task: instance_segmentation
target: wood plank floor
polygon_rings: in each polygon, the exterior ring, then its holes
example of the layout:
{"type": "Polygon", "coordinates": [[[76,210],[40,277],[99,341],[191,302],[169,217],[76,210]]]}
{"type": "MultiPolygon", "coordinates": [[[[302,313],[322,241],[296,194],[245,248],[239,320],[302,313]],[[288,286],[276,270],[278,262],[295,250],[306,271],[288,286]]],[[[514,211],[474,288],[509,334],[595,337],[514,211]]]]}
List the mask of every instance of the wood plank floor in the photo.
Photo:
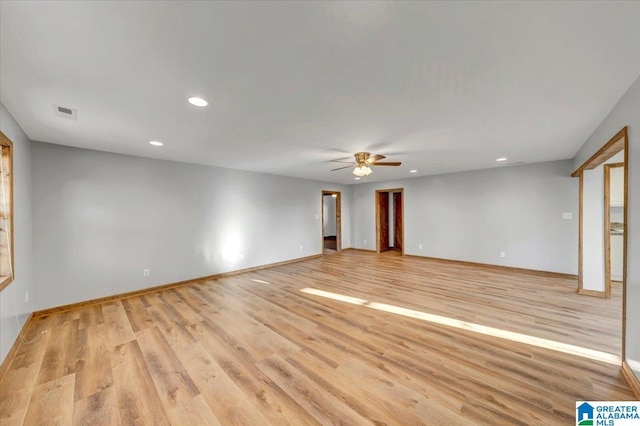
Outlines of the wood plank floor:
{"type": "Polygon", "coordinates": [[[470,424],[570,424],[574,421],[576,400],[627,400],[634,399],[616,365],[393,313],[391,307],[443,317],[612,353],[620,350],[620,288],[610,300],[575,295],[575,280],[541,277],[523,273],[503,272],[388,254],[348,251],[330,256],[102,304],[35,319],[26,336],[31,342],[20,347],[0,385],[0,424],[44,424],[255,425],[376,424],[447,425],[470,424]]]}

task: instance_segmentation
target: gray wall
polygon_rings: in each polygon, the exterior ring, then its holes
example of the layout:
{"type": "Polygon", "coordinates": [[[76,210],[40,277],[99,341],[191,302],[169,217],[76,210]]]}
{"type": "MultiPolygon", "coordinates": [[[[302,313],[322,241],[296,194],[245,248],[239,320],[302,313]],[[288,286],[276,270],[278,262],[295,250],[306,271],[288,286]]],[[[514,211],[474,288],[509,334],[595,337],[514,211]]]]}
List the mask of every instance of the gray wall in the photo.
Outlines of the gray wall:
{"type": "Polygon", "coordinates": [[[35,277],[37,294],[35,300],[36,310],[239,269],[322,253],[321,193],[322,189],[341,191],[343,195],[343,247],[349,247],[349,187],[319,182],[167,161],[155,160],[33,142],[33,217],[36,260],[35,277]],[[143,277],[143,269],[150,269],[150,277],[143,277]]]}
{"type": "Polygon", "coordinates": [[[12,140],[14,149],[14,248],[15,262],[14,281],[0,293],[0,363],[4,360],[8,352],[18,337],[19,332],[33,310],[34,288],[33,272],[32,207],[32,198],[30,144],[26,136],[4,106],[0,104],[0,130],[12,140]],[[25,304],[25,295],[28,291],[31,300],[25,304]]]}
{"type": "Polygon", "coordinates": [[[578,232],[577,208],[578,202],[578,180],[570,177],[572,162],[568,160],[407,179],[390,182],[357,185],[353,190],[352,246],[360,248],[375,249],[375,223],[374,192],[378,189],[404,188],[405,253],[415,255],[510,266],[565,273],[577,274],[578,232]],[[573,212],[573,220],[562,220],[562,212],[573,212]],[[506,252],[506,259],[499,256],[501,251],[506,252]]]}
{"type": "Polygon", "coordinates": [[[607,117],[602,122],[580,150],[574,159],[573,168],[577,168],[581,165],[624,126],[628,126],[628,182],[627,265],[627,319],[626,346],[627,358],[636,362],[640,362],[640,76],[625,94],[607,117]]]}

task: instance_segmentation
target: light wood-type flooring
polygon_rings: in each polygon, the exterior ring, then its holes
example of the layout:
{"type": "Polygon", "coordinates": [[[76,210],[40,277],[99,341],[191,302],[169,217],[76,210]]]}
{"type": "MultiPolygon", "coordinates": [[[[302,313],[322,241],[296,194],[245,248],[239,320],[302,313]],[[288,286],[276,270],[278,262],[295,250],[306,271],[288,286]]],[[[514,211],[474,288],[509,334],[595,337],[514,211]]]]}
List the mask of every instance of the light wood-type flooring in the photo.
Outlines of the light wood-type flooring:
{"type": "Polygon", "coordinates": [[[401,256],[394,252],[386,254],[347,251],[333,255],[106,303],[35,319],[24,337],[31,342],[20,347],[0,385],[0,424],[52,424],[245,425],[368,424],[439,425],[574,424],[575,400],[625,400],[634,398],[615,365],[445,325],[405,315],[420,312],[616,354],[620,345],[620,290],[617,286],[611,300],[575,295],[576,280],[493,270],[401,256]]]}

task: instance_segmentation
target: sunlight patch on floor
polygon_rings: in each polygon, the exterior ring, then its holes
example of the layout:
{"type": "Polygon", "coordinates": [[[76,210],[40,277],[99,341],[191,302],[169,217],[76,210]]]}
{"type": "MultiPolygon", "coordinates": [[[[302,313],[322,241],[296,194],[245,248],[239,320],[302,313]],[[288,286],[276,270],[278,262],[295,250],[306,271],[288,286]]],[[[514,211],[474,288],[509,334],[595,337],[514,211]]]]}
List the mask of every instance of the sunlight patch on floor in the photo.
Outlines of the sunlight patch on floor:
{"type": "Polygon", "coordinates": [[[311,288],[302,288],[300,292],[343,302],[367,307],[372,309],[455,328],[526,344],[533,346],[578,356],[612,364],[620,365],[621,361],[620,357],[616,355],[573,345],[491,327],[456,319],[392,305],[368,301],[364,299],[348,296],[311,288]]]}
{"type": "Polygon", "coordinates": [[[334,293],[316,289],[309,288],[305,288],[300,291],[305,293],[323,297],[352,304],[359,305],[364,305],[368,303],[367,300],[334,293]]]}

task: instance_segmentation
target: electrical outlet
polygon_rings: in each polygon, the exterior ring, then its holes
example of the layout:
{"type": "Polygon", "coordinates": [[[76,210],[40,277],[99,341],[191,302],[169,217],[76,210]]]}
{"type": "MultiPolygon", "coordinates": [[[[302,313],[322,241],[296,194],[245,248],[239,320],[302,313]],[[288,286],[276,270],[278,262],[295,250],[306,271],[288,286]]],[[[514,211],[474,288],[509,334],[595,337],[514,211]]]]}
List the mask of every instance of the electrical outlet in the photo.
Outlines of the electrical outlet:
{"type": "Polygon", "coordinates": [[[364,245],[366,246],[367,242],[366,238],[364,241],[364,245]]]}
{"type": "Polygon", "coordinates": [[[573,218],[573,216],[571,212],[563,212],[562,215],[562,219],[565,220],[569,220],[573,218]]]}
{"type": "Polygon", "coordinates": [[[29,292],[25,292],[25,304],[29,302],[29,292]]]}
{"type": "Polygon", "coordinates": [[[150,270],[148,269],[144,269],[143,272],[143,277],[149,277],[150,275],[150,270]]]}
{"type": "Polygon", "coordinates": [[[506,258],[506,252],[502,251],[500,253],[500,257],[502,258],[506,258]]]}
{"type": "Polygon", "coordinates": [[[303,245],[300,245],[300,250],[303,250],[303,245]]]}
{"type": "Polygon", "coordinates": [[[244,258],[244,254],[240,254],[239,258],[240,256],[240,260],[243,260],[244,258]]]}

